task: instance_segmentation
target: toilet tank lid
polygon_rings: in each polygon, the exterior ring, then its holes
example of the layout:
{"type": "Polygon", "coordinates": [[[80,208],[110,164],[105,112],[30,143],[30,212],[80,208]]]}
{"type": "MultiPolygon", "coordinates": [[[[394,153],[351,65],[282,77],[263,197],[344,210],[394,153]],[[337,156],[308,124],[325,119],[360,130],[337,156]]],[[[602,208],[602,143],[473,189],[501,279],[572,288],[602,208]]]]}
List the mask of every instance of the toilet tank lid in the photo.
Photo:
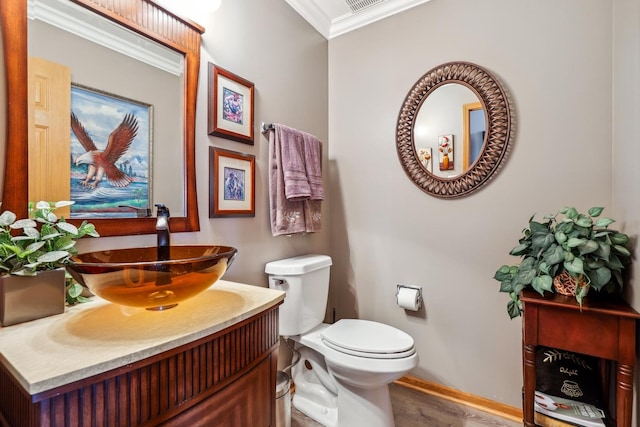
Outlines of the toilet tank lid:
{"type": "Polygon", "coordinates": [[[270,262],[265,265],[265,272],[268,274],[293,275],[304,274],[323,268],[328,267],[332,265],[332,261],[329,256],[325,255],[308,254],[270,262]]]}

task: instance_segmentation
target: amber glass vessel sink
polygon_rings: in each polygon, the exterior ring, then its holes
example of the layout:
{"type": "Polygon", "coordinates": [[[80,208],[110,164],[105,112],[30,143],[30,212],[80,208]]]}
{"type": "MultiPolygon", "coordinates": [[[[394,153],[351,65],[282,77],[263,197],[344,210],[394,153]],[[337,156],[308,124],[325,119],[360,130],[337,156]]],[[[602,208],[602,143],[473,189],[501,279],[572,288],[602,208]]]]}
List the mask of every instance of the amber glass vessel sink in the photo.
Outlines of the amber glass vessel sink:
{"type": "Polygon", "coordinates": [[[231,264],[237,252],[236,248],[225,246],[201,245],[183,246],[175,245],[167,248],[148,247],[99,251],[74,255],[67,266],[67,270],[79,283],[86,286],[93,293],[111,302],[127,306],[145,308],[151,310],[162,310],[174,307],[179,303],[196,295],[214,284],[226,271],[231,264]]]}

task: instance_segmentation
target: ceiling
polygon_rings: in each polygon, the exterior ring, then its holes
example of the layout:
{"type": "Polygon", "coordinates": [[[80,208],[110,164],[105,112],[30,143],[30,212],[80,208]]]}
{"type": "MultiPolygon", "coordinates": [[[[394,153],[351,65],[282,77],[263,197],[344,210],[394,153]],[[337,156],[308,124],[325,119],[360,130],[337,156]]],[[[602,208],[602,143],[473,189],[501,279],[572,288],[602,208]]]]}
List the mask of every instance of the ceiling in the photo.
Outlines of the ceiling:
{"type": "Polygon", "coordinates": [[[284,0],[328,40],[335,37],[421,4],[430,0],[284,0]]]}

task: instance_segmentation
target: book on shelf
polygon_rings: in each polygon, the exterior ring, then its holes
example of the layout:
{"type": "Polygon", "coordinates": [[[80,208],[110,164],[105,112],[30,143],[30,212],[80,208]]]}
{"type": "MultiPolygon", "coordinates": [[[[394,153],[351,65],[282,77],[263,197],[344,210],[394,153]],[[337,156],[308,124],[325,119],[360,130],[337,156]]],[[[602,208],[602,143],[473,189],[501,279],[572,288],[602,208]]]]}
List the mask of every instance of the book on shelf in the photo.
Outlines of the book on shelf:
{"type": "Polygon", "coordinates": [[[535,392],[534,407],[535,411],[545,415],[549,417],[565,421],[574,425],[585,427],[605,427],[605,414],[603,410],[593,405],[556,396],[549,395],[538,391],[535,392]]]}

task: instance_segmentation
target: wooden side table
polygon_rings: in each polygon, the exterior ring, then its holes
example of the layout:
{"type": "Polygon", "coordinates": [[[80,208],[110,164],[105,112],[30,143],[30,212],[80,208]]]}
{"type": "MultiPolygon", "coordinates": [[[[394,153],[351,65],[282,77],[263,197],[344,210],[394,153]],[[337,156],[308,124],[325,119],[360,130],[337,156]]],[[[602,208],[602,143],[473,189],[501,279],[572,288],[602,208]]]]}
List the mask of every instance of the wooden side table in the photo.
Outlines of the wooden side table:
{"type": "Polygon", "coordinates": [[[524,290],[521,295],[524,309],[523,318],[523,363],[524,385],[523,410],[525,427],[534,427],[534,400],[536,376],[536,346],[541,345],[589,355],[617,362],[616,387],[616,409],[615,417],[617,427],[631,427],[633,404],[633,371],[635,363],[636,329],[636,322],[640,315],[622,300],[610,300],[602,301],[586,298],[581,309],[573,297],[551,294],[544,297],[531,290],[524,290]]]}

